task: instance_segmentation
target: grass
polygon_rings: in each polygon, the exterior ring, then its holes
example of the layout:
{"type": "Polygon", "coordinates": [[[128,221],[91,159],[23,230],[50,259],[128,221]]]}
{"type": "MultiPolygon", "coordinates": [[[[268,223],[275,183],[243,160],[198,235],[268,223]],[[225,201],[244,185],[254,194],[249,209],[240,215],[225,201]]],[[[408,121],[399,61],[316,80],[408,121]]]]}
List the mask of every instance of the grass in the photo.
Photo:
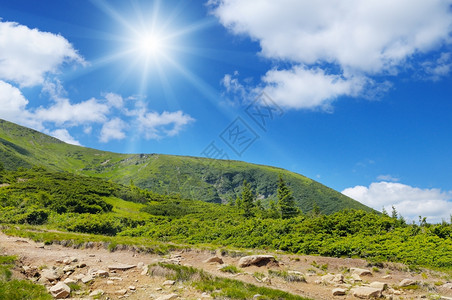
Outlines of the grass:
{"type": "Polygon", "coordinates": [[[151,266],[150,273],[155,275],[164,274],[167,269],[165,278],[190,284],[200,291],[209,293],[213,298],[220,299],[252,299],[257,294],[262,295],[257,299],[276,299],[299,300],[309,300],[309,299],[282,291],[265,287],[260,287],[255,285],[242,282],[237,280],[213,276],[201,270],[191,267],[169,264],[159,263],[159,264],[151,266]],[[157,272],[152,272],[153,268],[155,270],[160,270],[157,272]]]}
{"type": "Polygon", "coordinates": [[[240,273],[241,271],[240,269],[233,265],[227,265],[223,266],[220,270],[220,271],[229,273],[234,274],[240,273]]]}
{"type": "Polygon", "coordinates": [[[143,252],[162,255],[167,254],[171,251],[187,248],[185,246],[168,243],[158,242],[148,238],[138,237],[127,237],[117,236],[113,237],[109,236],[98,235],[67,232],[47,231],[45,227],[38,226],[18,225],[11,226],[3,225],[0,229],[7,235],[22,237],[31,239],[36,242],[42,242],[48,245],[53,244],[61,244],[68,247],[83,248],[93,243],[101,243],[111,251],[115,250],[120,245],[126,246],[122,248],[128,248],[143,252]]]}
{"type": "Polygon", "coordinates": [[[19,280],[12,278],[12,273],[10,269],[14,267],[14,263],[17,257],[11,256],[0,256],[0,299],[5,300],[47,300],[54,299],[47,292],[44,286],[34,284],[28,281],[24,280],[19,280]]]}
{"type": "Polygon", "coordinates": [[[271,276],[275,277],[279,277],[283,279],[288,282],[306,282],[306,280],[304,276],[300,274],[298,274],[294,272],[283,271],[275,270],[269,270],[268,273],[271,276]]]}

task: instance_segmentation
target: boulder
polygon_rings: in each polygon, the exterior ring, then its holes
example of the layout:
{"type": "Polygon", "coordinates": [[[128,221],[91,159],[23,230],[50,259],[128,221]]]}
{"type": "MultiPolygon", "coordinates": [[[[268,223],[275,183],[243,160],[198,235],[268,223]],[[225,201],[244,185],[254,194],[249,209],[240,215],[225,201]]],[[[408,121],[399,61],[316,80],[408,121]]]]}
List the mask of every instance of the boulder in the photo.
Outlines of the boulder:
{"type": "Polygon", "coordinates": [[[63,282],[66,284],[75,284],[76,282],[77,281],[71,278],[66,278],[63,282]]]}
{"type": "Polygon", "coordinates": [[[358,287],[354,288],[351,290],[354,296],[358,298],[364,299],[377,298],[381,297],[381,293],[380,289],[370,287],[360,286],[362,287],[358,287]]]}
{"type": "Polygon", "coordinates": [[[108,277],[109,275],[108,271],[102,270],[97,270],[95,273],[96,276],[103,277],[108,277]]]}
{"type": "Polygon", "coordinates": [[[408,279],[404,279],[400,282],[399,286],[401,287],[405,287],[413,285],[417,284],[416,283],[416,281],[412,279],[406,278],[408,279]]]}
{"type": "Polygon", "coordinates": [[[102,289],[98,289],[93,291],[88,295],[91,297],[96,297],[100,296],[104,294],[104,291],[102,289]]]}
{"type": "Polygon", "coordinates": [[[350,271],[352,274],[356,274],[360,276],[371,276],[372,274],[372,272],[370,270],[358,268],[350,268],[350,271]]]}
{"type": "Polygon", "coordinates": [[[336,288],[332,290],[332,295],[335,296],[341,296],[346,295],[346,289],[340,288],[336,288]]]}
{"type": "Polygon", "coordinates": [[[171,286],[175,284],[175,281],[173,280],[167,280],[161,285],[166,286],[171,286]]]}
{"type": "Polygon", "coordinates": [[[381,290],[382,291],[383,291],[388,287],[387,283],[379,282],[375,281],[377,282],[373,282],[369,284],[370,287],[377,288],[381,290]]]}
{"type": "Polygon", "coordinates": [[[49,281],[57,281],[60,277],[57,271],[49,269],[43,269],[41,273],[41,277],[49,281]]]}
{"type": "Polygon", "coordinates": [[[243,257],[239,260],[238,265],[240,267],[247,267],[252,265],[261,266],[267,265],[269,263],[277,263],[277,262],[274,256],[270,255],[250,255],[252,256],[247,256],[243,257]]]}
{"type": "Polygon", "coordinates": [[[158,298],[155,300],[171,300],[176,299],[178,298],[178,294],[168,294],[170,295],[165,295],[158,298]]]}
{"type": "Polygon", "coordinates": [[[361,278],[358,274],[354,273],[352,275],[352,280],[355,282],[361,282],[362,280],[361,278]]]}
{"type": "Polygon", "coordinates": [[[123,271],[131,269],[136,267],[136,265],[122,264],[114,264],[116,265],[112,265],[108,266],[108,269],[111,270],[119,270],[123,271]]]}
{"type": "Polygon", "coordinates": [[[62,299],[66,298],[70,295],[70,291],[71,291],[70,287],[66,285],[66,284],[62,282],[58,282],[58,283],[50,288],[49,291],[54,298],[58,299],[62,299]]]}
{"type": "Polygon", "coordinates": [[[86,284],[92,281],[93,279],[94,281],[94,277],[90,275],[87,275],[82,278],[81,279],[82,283],[86,284]]]}
{"type": "Polygon", "coordinates": [[[223,258],[221,258],[217,256],[213,256],[215,257],[211,257],[204,261],[204,263],[217,263],[222,264],[224,263],[222,259],[223,258]]]}

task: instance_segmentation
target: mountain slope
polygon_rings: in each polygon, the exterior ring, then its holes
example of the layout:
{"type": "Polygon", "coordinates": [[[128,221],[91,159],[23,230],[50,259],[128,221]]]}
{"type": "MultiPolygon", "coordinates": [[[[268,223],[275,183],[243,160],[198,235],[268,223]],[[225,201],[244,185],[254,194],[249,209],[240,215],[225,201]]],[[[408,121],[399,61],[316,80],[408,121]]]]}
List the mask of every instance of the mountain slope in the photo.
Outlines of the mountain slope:
{"type": "Polygon", "coordinates": [[[28,168],[34,165],[43,166],[48,169],[56,171],[62,170],[79,174],[109,179],[122,184],[128,184],[132,181],[136,186],[164,194],[178,193],[185,198],[202,200],[209,202],[224,203],[234,199],[241,190],[243,180],[250,182],[254,190],[265,205],[271,199],[276,199],[276,189],[278,174],[282,174],[292,190],[298,206],[305,212],[312,210],[314,206],[318,206],[321,212],[329,214],[345,208],[353,208],[371,211],[372,209],[340,193],[304,176],[278,168],[235,161],[214,160],[203,158],[154,154],[119,154],[66,144],[54,138],[38,132],[0,119],[0,160],[6,169],[28,168]]]}

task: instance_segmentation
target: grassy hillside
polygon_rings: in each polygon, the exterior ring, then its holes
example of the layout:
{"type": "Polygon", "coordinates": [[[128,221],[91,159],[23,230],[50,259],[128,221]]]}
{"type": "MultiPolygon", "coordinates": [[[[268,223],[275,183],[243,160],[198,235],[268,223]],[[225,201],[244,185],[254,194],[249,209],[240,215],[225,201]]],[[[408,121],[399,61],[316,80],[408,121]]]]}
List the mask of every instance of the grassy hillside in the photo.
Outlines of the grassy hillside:
{"type": "Polygon", "coordinates": [[[250,182],[254,191],[265,205],[272,199],[276,199],[276,189],[278,174],[282,174],[292,190],[297,204],[304,212],[311,211],[314,206],[318,206],[321,212],[328,214],[347,208],[361,209],[371,211],[367,206],[345,196],[340,193],[304,176],[278,168],[253,164],[237,161],[226,161],[203,158],[164,155],[160,154],[120,154],[70,145],[38,132],[0,119],[0,161],[7,170],[14,170],[20,167],[43,166],[50,171],[64,171],[108,179],[121,184],[129,184],[132,180],[136,186],[153,191],[160,194],[180,194],[181,198],[195,199],[207,202],[226,203],[235,198],[240,193],[243,180],[250,182]]]}
{"type": "MultiPolygon", "coordinates": [[[[246,216],[243,210],[235,206],[225,205],[156,194],[133,186],[125,186],[98,178],[89,178],[62,172],[50,172],[37,167],[29,170],[15,171],[0,171],[0,224],[25,224],[40,228],[53,229],[47,233],[32,229],[30,237],[37,238],[46,243],[51,243],[57,238],[54,230],[96,234],[99,240],[110,241],[112,250],[119,244],[128,244],[135,238],[139,239],[154,251],[159,253],[167,251],[169,246],[165,242],[206,246],[214,248],[228,246],[237,248],[283,250],[291,253],[310,254],[338,257],[362,257],[372,262],[393,261],[414,265],[438,268],[448,270],[452,269],[452,225],[446,222],[434,225],[424,223],[407,225],[403,219],[390,217],[384,214],[354,210],[345,210],[329,215],[310,213],[286,219],[271,214],[266,210],[255,206],[253,216],[246,216]]],[[[75,238],[65,233],[65,240],[75,238]]],[[[9,228],[18,233],[15,225],[9,228]]]]}

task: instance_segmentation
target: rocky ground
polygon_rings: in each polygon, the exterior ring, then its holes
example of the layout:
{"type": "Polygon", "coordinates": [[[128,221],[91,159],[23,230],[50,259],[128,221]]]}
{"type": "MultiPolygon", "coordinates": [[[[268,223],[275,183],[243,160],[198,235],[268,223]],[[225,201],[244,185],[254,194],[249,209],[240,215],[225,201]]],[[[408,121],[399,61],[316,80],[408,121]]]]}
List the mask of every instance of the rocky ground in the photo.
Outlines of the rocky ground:
{"type": "Polygon", "coordinates": [[[110,252],[101,245],[86,249],[67,248],[60,245],[44,245],[22,238],[10,237],[0,233],[0,249],[2,254],[19,256],[19,266],[15,269],[16,276],[29,279],[45,285],[55,298],[79,299],[213,299],[209,294],[198,291],[189,285],[168,280],[164,277],[149,275],[148,266],[158,262],[167,262],[195,267],[217,276],[232,278],[257,285],[261,285],[314,299],[363,299],[375,297],[390,299],[452,299],[452,286],[447,275],[430,271],[409,272],[402,264],[385,264],[379,267],[369,266],[366,261],[358,259],[343,259],[312,256],[285,255],[278,253],[267,253],[263,256],[243,257],[243,254],[232,252],[226,253],[196,250],[186,250],[163,256],[125,251],[110,252]],[[232,273],[220,270],[226,265],[235,266],[232,273]]]}

